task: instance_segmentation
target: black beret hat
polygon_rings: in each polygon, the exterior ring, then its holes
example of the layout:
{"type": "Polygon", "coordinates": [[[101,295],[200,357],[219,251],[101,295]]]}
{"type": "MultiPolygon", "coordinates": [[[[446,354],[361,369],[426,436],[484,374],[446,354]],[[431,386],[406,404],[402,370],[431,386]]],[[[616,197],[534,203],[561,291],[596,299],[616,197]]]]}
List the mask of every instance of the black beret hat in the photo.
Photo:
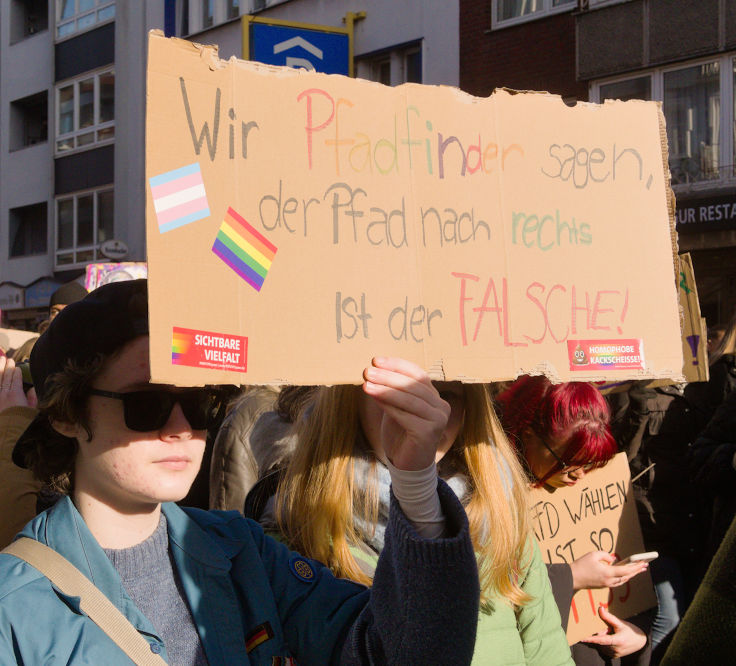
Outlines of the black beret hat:
{"type": "MultiPolygon", "coordinates": [[[[147,279],[111,283],[100,287],[80,300],[65,307],[54,319],[35,344],[30,357],[30,368],[36,393],[40,401],[44,397],[48,378],[65,368],[69,360],[82,365],[100,354],[109,355],[133,339],[149,332],[148,319],[147,279]]],[[[20,437],[13,450],[13,460],[16,465],[26,468],[25,455],[33,446],[37,439],[57,436],[45,414],[40,413],[20,437]]]]}

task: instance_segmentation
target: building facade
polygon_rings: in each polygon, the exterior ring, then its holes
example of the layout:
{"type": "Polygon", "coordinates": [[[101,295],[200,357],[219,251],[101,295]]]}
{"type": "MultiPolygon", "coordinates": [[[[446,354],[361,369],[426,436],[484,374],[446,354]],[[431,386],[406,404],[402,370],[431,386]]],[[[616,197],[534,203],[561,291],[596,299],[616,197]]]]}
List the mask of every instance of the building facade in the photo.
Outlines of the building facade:
{"type": "Polygon", "coordinates": [[[677,202],[677,226],[680,251],[690,251],[693,261],[702,311],[709,324],[727,323],[736,310],[736,139],[734,119],[736,96],[736,3],[716,0],[630,0],[623,2],[596,3],[591,0],[584,10],[575,14],[577,42],[577,74],[589,87],[591,101],[600,102],[608,98],[656,100],[661,103],[666,120],[670,171],[677,202]]]}
{"type": "Polygon", "coordinates": [[[579,100],[587,100],[588,88],[585,82],[578,81],[576,75],[575,22],[574,12],[578,0],[460,0],[460,88],[476,96],[488,96],[497,88],[544,91],[559,95],[567,102],[572,104],[579,100]]]}
{"type": "Polygon", "coordinates": [[[459,86],[459,0],[374,0],[358,4],[339,0],[239,0],[190,0],[177,4],[176,34],[203,43],[220,45],[220,58],[245,57],[241,18],[237,12],[266,21],[284,21],[309,26],[331,28],[346,28],[353,32],[353,53],[355,61],[355,75],[389,85],[411,82],[459,86]]]}
{"type": "Polygon", "coordinates": [[[100,249],[104,242],[113,239],[127,247],[126,261],[145,261],[145,85],[147,32],[152,29],[203,43],[219,45],[220,58],[249,56],[248,19],[305,24],[317,29],[340,29],[350,33],[355,75],[393,85],[407,81],[459,85],[459,12],[457,0],[371,0],[360,12],[343,0],[202,0],[11,0],[0,4],[0,232],[0,306],[3,326],[32,328],[46,316],[49,296],[58,285],[82,275],[87,264],[108,261],[100,249]]]}
{"type": "Polygon", "coordinates": [[[143,164],[145,105],[145,54],[147,30],[164,25],[164,2],[115,2],[111,0],[13,0],[0,4],[0,128],[0,295],[4,326],[32,327],[47,315],[49,294],[60,284],[81,275],[88,263],[106,261],[99,248],[107,240],[116,239],[128,246],[127,260],[145,260],[143,164]]]}
{"type": "Polygon", "coordinates": [[[496,86],[522,90],[544,90],[561,96],[566,103],[634,98],[661,101],[666,121],[672,186],[676,196],[679,249],[692,254],[702,311],[709,324],[726,323],[736,310],[736,135],[734,121],[736,62],[736,3],[722,0],[460,0],[460,86],[474,95],[489,95],[496,86]]]}

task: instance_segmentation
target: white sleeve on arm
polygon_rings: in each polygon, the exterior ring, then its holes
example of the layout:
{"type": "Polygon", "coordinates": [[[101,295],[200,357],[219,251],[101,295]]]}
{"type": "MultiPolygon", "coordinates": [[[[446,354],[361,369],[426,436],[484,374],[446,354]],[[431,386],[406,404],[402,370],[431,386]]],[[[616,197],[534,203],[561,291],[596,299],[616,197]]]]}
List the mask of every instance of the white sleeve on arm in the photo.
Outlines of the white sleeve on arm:
{"type": "Polygon", "coordinates": [[[386,465],[390,473],[392,484],[393,492],[407,518],[412,524],[420,536],[431,539],[444,537],[446,532],[445,517],[442,510],[437,489],[437,472],[435,463],[423,470],[415,471],[409,471],[397,469],[387,460],[386,465]]]}

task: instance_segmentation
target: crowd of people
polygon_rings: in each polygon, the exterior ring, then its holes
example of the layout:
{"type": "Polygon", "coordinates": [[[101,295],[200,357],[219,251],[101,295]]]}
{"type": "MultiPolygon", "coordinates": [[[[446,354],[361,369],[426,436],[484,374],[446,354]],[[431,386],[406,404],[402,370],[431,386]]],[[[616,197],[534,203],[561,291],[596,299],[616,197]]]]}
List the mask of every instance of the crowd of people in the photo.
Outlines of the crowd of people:
{"type": "Polygon", "coordinates": [[[712,645],[707,654],[728,654],[728,636],[712,630],[714,598],[734,577],[736,471],[736,319],[713,334],[709,383],[656,386],[635,381],[606,396],[586,381],[554,384],[541,375],[495,385],[432,381],[422,367],[401,358],[374,357],[354,385],[283,387],[178,387],[150,383],[147,280],[107,284],[87,294],[78,284],[59,296],[41,335],[0,357],[0,504],[0,662],[6,664],[230,664],[610,664],[698,663],[691,645],[712,645]],[[614,553],[595,549],[568,563],[546,564],[531,527],[528,492],[537,487],[552,493],[577,485],[623,450],[628,458],[645,548],[660,555],[650,563],[617,563],[614,553]],[[606,628],[569,646],[566,632],[573,595],[580,590],[649,584],[639,574],[650,569],[658,606],[636,617],[618,617],[602,604],[598,612],[606,628]]]}

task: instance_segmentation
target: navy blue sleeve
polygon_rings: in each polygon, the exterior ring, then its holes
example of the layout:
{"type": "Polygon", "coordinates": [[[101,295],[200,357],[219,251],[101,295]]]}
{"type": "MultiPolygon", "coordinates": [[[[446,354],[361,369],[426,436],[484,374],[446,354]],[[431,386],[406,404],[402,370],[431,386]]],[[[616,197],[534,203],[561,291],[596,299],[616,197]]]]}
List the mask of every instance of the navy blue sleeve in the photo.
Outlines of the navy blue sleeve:
{"type": "Polygon", "coordinates": [[[403,513],[392,492],[390,514],[384,548],[379,559],[368,604],[351,628],[342,652],[341,664],[400,664],[405,663],[470,664],[473,655],[478,618],[480,589],[475,556],[470,538],[467,518],[461,505],[452,491],[443,481],[438,480],[438,490],[443,511],[447,521],[447,538],[427,540],[419,536],[403,513]]]}
{"type": "Polygon", "coordinates": [[[438,490],[447,525],[447,538],[426,540],[418,535],[392,496],[384,549],[378,561],[372,589],[347,580],[335,578],[326,566],[290,551],[287,547],[264,534],[257,524],[241,517],[210,512],[199,517],[211,534],[218,533],[217,542],[233,561],[231,576],[236,587],[242,593],[243,615],[251,616],[246,625],[264,621],[254,617],[273,618],[276,637],[263,645],[264,649],[283,643],[300,664],[389,664],[418,663],[469,664],[472,658],[479,610],[479,585],[477,568],[465,512],[451,489],[440,480],[438,490]]]}

